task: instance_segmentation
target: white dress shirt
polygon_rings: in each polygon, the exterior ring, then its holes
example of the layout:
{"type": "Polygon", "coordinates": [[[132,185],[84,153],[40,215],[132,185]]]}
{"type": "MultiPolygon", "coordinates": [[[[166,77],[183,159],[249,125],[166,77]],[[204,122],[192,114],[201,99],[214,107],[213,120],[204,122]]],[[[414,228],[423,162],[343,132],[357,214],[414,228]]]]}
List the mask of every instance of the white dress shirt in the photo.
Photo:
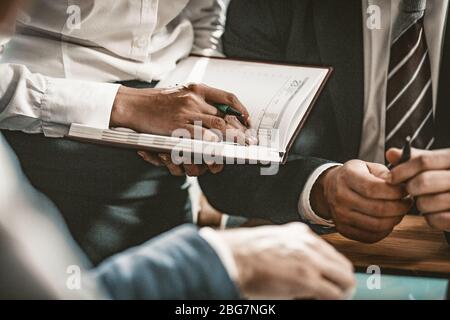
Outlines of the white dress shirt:
{"type": "Polygon", "coordinates": [[[225,7],[223,0],[119,0],[35,0],[34,5],[20,20],[16,36],[8,43],[4,51],[0,66],[0,129],[18,130],[29,133],[43,133],[50,137],[64,137],[71,123],[79,123],[100,128],[108,128],[113,103],[119,86],[111,82],[127,80],[151,81],[160,79],[175,67],[177,62],[191,53],[210,55],[220,53],[220,38],[224,29],[225,7]]]}
{"type": "MultiPolygon", "coordinates": [[[[389,55],[391,43],[391,30],[399,14],[401,0],[363,0],[363,6],[364,53],[365,83],[364,114],[363,122],[362,141],[358,159],[370,162],[384,163],[385,155],[385,121],[387,78],[389,62],[389,55]],[[381,29],[368,29],[366,21],[369,17],[367,10],[370,5],[377,5],[381,10],[381,29]]],[[[447,16],[448,0],[433,0],[427,2],[427,8],[424,20],[425,31],[430,54],[433,86],[433,100],[435,109],[437,99],[440,63],[442,52],[443,38],[447,16]]],[[[327,164],[317,169],[309,178],[300,197],[299,204],[299,213],[303,218],[311,223],[328,227],[332,227],[334,222],[325,220],[315,214],[310,203],[310,195],[313,185],[321,174],[330,168],[339,164],[327,164]]]]}

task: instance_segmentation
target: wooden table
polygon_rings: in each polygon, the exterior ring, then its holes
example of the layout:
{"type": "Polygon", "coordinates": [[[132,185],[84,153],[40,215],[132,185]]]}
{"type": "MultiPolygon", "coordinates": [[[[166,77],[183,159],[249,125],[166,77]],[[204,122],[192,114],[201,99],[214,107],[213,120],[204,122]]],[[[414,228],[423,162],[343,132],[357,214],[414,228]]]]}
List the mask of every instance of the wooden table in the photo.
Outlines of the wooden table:
{"type": "Polygon", "coordinates": [[[400,275],[426,276],[446,278],[450,278],[450,246],[446,241],[443,233],[431,229],[422,217],[411,216],[407,216],[404,220],[394,231],[389,237],[378,243],[369,245],[356,242],[345,238],[338,234],[330,234],[322,237],[332,244],[352,261],[358,271],[366,272],[367,267],[371,265],[376,265],[380,266],[383,272],[400,275]]]}

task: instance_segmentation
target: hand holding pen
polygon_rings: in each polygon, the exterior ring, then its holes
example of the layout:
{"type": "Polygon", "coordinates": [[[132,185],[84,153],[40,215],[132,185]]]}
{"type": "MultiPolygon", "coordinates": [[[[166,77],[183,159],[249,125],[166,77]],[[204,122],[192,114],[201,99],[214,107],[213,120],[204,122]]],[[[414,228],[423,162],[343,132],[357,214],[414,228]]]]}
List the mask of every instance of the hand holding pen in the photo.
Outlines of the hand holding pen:
{"type": "Polygon", "coordinates": [[[404,150],[396,149],[392,149],[388,151],[386,157],[392,163],[397,164],[391,171],[391,175],[389,182],[394,185],[404,184],[408,194],[415,199],[417,208],[420,213],[424,215],[430,225],[434,228],[445,231],[450,231],[450,149],[430,150],[420,150],[411,148],[411,140],[406,144],[404,150]]]}

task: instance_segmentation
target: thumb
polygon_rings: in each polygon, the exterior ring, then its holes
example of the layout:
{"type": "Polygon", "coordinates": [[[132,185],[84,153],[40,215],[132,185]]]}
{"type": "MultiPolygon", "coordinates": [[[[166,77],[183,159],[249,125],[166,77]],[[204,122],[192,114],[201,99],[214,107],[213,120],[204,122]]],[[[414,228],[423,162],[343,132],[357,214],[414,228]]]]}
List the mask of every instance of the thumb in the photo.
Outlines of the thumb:
{"type": "Polygon", "coordinates": [[[397,148],[390,148],[386,153],[386,158],[389,163],[395,166],[396,165],[399,163],[402,156],[402,150],[397,148]]]}
{"type": "MultiPolygon", "coordinates": [[[[395,166],[398,165],[403,153],[402,149],[394,148],[390,148],[386,153],[386,158],[389,162],[390,163],[395,166]]],[[[414,148],[411,148],[411,159],[413,159],[425,154],[432,152],[427,150],[422,150],[414,148]]]]}
{"type": "Polygon", "coordinates": [[[382,179],[386,181],[389,181],[391,174],[389,169],[385,166],[381,164],[375,163],[367,163],[367,167],[368,167],[370,173],[374,176],[378,178],[382,179]]]}

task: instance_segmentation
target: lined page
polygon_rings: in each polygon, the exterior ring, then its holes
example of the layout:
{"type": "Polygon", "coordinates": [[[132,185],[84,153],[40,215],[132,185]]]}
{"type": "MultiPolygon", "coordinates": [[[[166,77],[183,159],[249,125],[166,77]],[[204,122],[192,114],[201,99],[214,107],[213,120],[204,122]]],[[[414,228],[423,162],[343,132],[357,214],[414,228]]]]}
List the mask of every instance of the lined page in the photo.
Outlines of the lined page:
{"type": "Polygon", "coordinates": [[[213,59],[197,57],[189,57],[178,64],[177,68],[164,80],[159,83],[158,88],[165,88],[192,83],[201,83],[233,93],[237,96],[249,111],[252,122],[253,128],[257,130],[260,142],[277,148],[281,151],[286,151],[287,144],[293,131],[291,124],[296,127],[300,122],[320,85],[325,79],[329,71],[327,68],[319,68],[279,65],[220,59],[213,59]]]}

